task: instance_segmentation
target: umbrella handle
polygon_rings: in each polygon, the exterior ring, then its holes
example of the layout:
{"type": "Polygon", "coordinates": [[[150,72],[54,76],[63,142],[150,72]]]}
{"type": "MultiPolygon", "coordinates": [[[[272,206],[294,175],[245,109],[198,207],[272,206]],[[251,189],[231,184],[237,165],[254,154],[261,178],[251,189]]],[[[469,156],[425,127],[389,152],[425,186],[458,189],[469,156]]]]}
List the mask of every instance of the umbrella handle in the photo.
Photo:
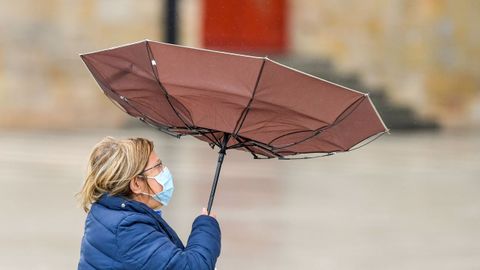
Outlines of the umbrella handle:
{"type": "Polygon", "coordinates": [[[212,187],[210,194],[207,211],[208,211],[208,215],[210,215],[211,209],[212,207],[217,185],[220,172],[221,168],[226,152],[226,146],[230,136],[230,134],[225,134],[223,140],[219,154],[216,170],[212,187]]]}

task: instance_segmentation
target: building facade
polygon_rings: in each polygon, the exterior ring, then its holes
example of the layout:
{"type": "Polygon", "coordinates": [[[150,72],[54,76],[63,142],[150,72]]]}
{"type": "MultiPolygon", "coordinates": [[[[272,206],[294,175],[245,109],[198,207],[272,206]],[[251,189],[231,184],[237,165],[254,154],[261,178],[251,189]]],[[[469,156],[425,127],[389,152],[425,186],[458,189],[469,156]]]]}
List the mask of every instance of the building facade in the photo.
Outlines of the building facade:
{"type": "MultiPolygon", "coordinates": [[[[340,72],[358,74],[367,87],[359,91],[369,92],[382,87],[394,102],[411,107],[421,116],[435,119],[445,127],[480,128],[480,32],[474,28],[480,24],[480,2],[473,0],[393,0],[389,1],[375,0],[356,1],[352,0],[275,0],[224,1],[216,0],[178,0],[178,37],[181,44],[252,53],[257,55],[284,54],[331,61],[340,72]]],[[[77,54],[145,39],[162,40],[165,27],[164,19],[165,9],[164,1],[99,0],[67,1],[46,0],[30,1],[12,1],[0,0],[0,102],[0,128],[55,128],[121,126],[129,119],[121,113],[104,97],[77,54]]]]}

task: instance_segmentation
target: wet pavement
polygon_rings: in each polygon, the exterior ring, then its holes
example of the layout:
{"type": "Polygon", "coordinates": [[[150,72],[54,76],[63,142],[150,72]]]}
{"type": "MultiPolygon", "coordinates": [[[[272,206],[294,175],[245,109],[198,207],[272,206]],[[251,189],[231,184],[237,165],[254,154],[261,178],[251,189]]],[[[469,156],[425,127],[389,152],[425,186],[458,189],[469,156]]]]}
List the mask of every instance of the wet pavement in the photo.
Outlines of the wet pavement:
{"type": "MultiPolygon", "coordinates": [[[[437,269],[480,269],[480,133],[402,133],[385,136],[363,148],[353,152],[320,159],[293,161],[265,160],[253,160],[248,153],[228,151],[223,167],[214,205],[222,230],[222,253],[217,264],[217,269],[363,269],[367,270],[404,269],[414,270],[437,269]]],[[[155,140],[157,152],[174,174],[176,190],[171,203],[164,211],[164,216],[186,243],[193,219],[207,203],[217,159],[217,150],[212,150],[204,143],[193,138],[184,138],[180,140],[156,133],[150,129],[96,130],[76,132],[0,132],[0,173],[2,213],[0,227],[0,269],[76,269],[85,215],[73,196],[81,187],[89,153],[94,144],[107,135],[118,137],[141,136],[155,140]]]]}

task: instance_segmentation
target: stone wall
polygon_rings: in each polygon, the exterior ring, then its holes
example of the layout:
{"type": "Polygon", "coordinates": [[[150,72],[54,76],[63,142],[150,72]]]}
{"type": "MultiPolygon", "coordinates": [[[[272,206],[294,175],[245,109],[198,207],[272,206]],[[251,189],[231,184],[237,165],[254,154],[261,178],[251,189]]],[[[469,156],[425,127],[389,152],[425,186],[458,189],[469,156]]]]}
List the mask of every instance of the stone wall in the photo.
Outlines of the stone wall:
{"type": "Polygon", "coordinates": [[[40,0],[32,1],[18,0],[14,1],[0,0],[0,128],[35,128],[62,129],[66,128],[116,126],[125,122],[126,116],[122,113],[106,99],[80,59],[78,54],[144,39],[158,39],[161,34],[161,5],[159,1],[153,0],[132,1],[128,0],[40,0]]]}

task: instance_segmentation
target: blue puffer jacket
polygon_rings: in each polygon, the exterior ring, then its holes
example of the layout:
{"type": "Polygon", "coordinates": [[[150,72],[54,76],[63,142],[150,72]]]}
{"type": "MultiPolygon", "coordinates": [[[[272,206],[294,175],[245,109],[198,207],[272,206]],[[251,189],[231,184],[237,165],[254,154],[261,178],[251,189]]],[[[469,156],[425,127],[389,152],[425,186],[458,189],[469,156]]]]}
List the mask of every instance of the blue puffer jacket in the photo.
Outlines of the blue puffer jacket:
{"type": "Polygon", "coordinates": [[[80,259],[77,269],[123,269],[127,270],[134,269],[214,269],[216,261],[220,254],[221,242],[220,244],[221,235],[219,225],[215,218],[205,215],[198,216],[193,222],[191,234],[185,247],[174,231],[159,214],[144,204],[124,198],[104,194],[97,202],[93,204],[86,219],[84,235],[82,241],[80,259]]]}

